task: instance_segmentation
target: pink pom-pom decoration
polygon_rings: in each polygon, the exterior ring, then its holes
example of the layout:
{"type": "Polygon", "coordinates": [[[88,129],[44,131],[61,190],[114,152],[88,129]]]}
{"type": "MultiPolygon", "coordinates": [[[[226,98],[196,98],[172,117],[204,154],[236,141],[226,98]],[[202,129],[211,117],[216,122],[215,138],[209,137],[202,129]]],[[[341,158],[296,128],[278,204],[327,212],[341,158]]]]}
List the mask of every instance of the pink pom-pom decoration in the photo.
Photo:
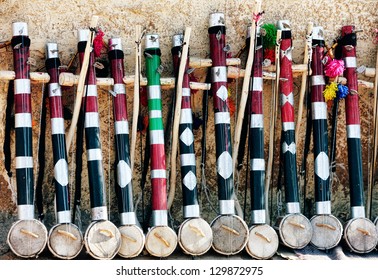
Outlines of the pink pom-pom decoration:
{"type": "Polygon", "coordinates": [[[343,74],[344,68],[345,70],[344,62],[343,60],[331,59],[333,60],[328,60],[327,64],[325,65],[324,70],[325,75],[331,78],[334,78],[343,74]]]}

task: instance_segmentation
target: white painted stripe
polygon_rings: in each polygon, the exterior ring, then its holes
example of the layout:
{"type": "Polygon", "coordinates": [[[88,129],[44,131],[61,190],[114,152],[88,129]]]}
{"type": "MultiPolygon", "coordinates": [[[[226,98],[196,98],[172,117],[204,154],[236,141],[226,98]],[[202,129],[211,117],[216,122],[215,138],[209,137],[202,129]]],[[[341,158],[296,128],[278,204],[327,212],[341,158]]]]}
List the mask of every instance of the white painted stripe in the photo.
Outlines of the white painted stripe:
{"type": "Polygon", "coordinates": [[[15,163],[16,169],[30,168],[33,168],[33,157],[25,156],[18,156],[14,159],[16,160],[16,165],[15,163]]]}
{"type": "Polygon", "coordinates": [[[263,128],[264,123],[264,119],[263,114],[251,114],[251,117],[250,128],[263,128]]]}
{"type": "Polygon", "coordinates": [[[14,82],[14,93],[17,94],[30,94],[31,92],[31,84],[30,79],[15,79],[14,82]]]}
{"type": "Polygon", "coordinates": [[[161,99],[161,89],[160,85],[151,85],[153,86],[148,86],[148,98],[151,99],[161,99]]]}
{"type": "Polygon", "coordinates": [[[155,226],[167,226],[168,224],[168,219],[167,210],[153,210],[152,213],[152,225],[155,226]]]}
{"type": "Polygon", "coordinates": [[[357,62],[356,57],[345,57],[344,59],[345,63],[345,67],[348,68],[356,68],[357,66],[357,62]]]}
{"type": "Polygon", "coordinates": [[[363,206],[352,206],[351,209],[351,218],[365,218],[365,207],[363,206]]]}
{"type": "Polygon", "coordinates": [[[327,106],[325,102],[312,102],[311,107],[312,105],[312,119],[315,120],[322,120],[327,119],[327,106]]]}
{"type": "Polygon", "coordinates": [[[313,75],[315,76],[311,76],[311,85],[314,86],[325,85],[325,80],[323,75],[313,75]]]}
{"type": "Polygon", "coordinates": [[[252,210],[251,216],[251,220],[252,224],[264,224],[266,221],[266,211],[262,209],[263,210],[252,210]]]}
{"type": "Polygon", "coordinates": [[[51,132],[53,135],[60,134],[65,134],[64,118],[51,118],[51,132]]]}
{"type": "Polygon", "coordinates": [[[192,114],[192,110],[189,108],[183,108],[185,109],[181,109],[180,120],[180,124],[191,124],[193,123],[192,114]]]}
{"type": "Polygon", "coordinates": [[[295,128],[294,122],[283,122],[282,125],[282,129],[285,131],[294,130],[295,128]]]}
{"type": "Polygon", "coordinates": [[[48,85],[49,89],[49,97],[51,97],[62,96],[60,84],[59,86],[59,83],[51,83],[48,85]]]}
{"type": "Polygon", "coordinates": [[[150,144],[164,144],[164,131],[162,130],[150,130],[150,144]]]}
{"type": "Polygon", "coordinates": [[[234,201],[235,200],[219,200],[219,206],[220,214],[222,215],[235,214],[234,201]]]}
{"type": "Polygon", "coordinates": [[[33,220],[34,218],[34,205],[18,205],[17,208],[18,219],[21,220],[33,220]]]}
{"type": "Polygon", "coordinates": [[[107,208],[106,206],[99,206],[101,207],[97,207],[91,208],[91,215],[92,221],[102,220],[106,220],[108,219],[107,208]]]}
{"type": "Polygon", "coordinates": [[[120,224],[123,225],[135,225],[136,223],[136,217],[135,212],[123,212],[125,213],[120,213],[120,217],[119,215],[120,220],[120,224]]]}
{"type": "Polygon", "coordinates": [[[166,179],[166,170],[164,169],[153,169],[155,170],[151,170],[151,179],[157,179],[159,178],[166,179]]]}
{"type": "Polygon", "coordinates": [[[15,115],[15,126],[16,128],[29,127],[31,128],[32,126],[32,117],[30,113],[18,113],[16,114],[15,115]]]}
{"type": "Polygon", "coordinates": [[[228,112],[218,112],[216,113],[215,114],[215,120],[214,118],[215,124],[230,124],[230,113],[228,112]]]}
{"type": "Polygon", "coordinates": [[[263,89],[263,78],[261,77],[253,77],[252,86],[253,86],[252,90],[255,91],[262,91],[263,89]]]}
{"type": "Polygon", "coordinates": [[[99,117],[98,112],[88,112],[86,113],[85,114],[85,128],[98,127],[99,127],[99,117]]]}
{"type": "Polygon", "coordinates": [[[97,85],[85,85],[83,95],[83,97],[88,96],[96,96],[96,98],[98,94],[97,93],[97,85]]]}
{"type": "Polygon", "coordinates": [[[115,124],[115,133],[116,135],[123,134],[129,134],[129,124],[127,120],[123,121],[115,121],[114,126],[115,124]]]}
{"type": "Polygon", "coordinates": [[[347,138],[361,138],[360,125],[356,124],[357,125],[347,125],[347,138]]]}
{"type": "Polygon", "coordinates": [[[162,118],[162,114],[161,110],[150,110],[149,112],[149,116],[150,120],[152,118],[162,118]]]}
{"type": "Polygon", "coordinates": [[[191,93],[190,88],[182,88],[182,96],[186,97],[190,97],[191,95],[191,93]]]}
{"type": "Polygon", "coordinates": [[[217,82],[227,82],[227,67],[225,66],[216,66],[211,68],[211,72],[212,82],[216,83],[217,82]]]}
{"type": "Polygon", "coordinates": [[[200,211],[198,203],[197,205],[188,205],[183,207],[183,210],[184,218],[200,217],[200,211]]]}
{"type": "Polygon", "coordinates": [[[88,149],[87,152],[87,160],[90,161],[95,161],[99,160],[98,161],[102,160],[102,154],[101,149],[97,148],[98,149],[88,149]]]}
{"type": "Polygon", "coordinates": [[[265,169],[265,161],[264,159],[254,158],[255,159],[251,159],[250,163],[251,167],[251,170],[256,171],[264,171],[265,169]]]}
{"type": "Polygon", "coordinates": [[[69,210],[65,210],[67,211],[61,211],[56,213],[57,217],[57,222],[58,224],[63,223],[70,223],[72,218],[71,217],[71,211],[69,210]]]}
{"type": "Polygon", "coordinates": [[[193,154],[181,154],[180,157],[181,162],[181,166],[196,166],[196,163],[195,154],[191,153],[193,154]]]}
{"type": "Polygon", "coordinates": [[[126,94],[126,89],[125,84],[114,84],[113,91],[117,94],[126,94]]]}
{"type": "Polygon", "coordinates": [[[302,212],[300,210],[300,206],[299,202],[288,202],[290,203],[286,203],[286,213],[291,214],[298,213],[302,212]]]}
{"type": "Polygon", "coordinates": [[[331,201],[317,201],[315,207],[316,205],[316,214],[320,215],[325,214],[331,214],[331,201]]]}

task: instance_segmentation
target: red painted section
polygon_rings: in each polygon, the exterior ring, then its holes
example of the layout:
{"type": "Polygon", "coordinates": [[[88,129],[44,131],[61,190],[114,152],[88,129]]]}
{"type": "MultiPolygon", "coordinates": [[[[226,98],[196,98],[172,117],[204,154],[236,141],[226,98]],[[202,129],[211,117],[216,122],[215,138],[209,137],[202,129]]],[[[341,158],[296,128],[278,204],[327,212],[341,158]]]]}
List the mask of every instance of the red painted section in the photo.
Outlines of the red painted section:
{"type": "MultiPolygon", "coordinates": [[[[262,91],[252,91],[251,89],[250,93],[252,92],[251,96],[250,109],[250,113],[255,114],[263,114],[263,98],[262,91]]],[[[261,77],[262,79],[262,72],[263,52],[263,48],[259,48],[261,49],[256,50],[254,58],[253,67],[253,71],[251,79],[251,83],[253,83],[253,77],[261,77]]]]}
{"type": "Polygon", "coordinates": [[[126,94],[117,94],[116,98],[115,96],[114,99],[114,113],[115,121],[124,121],[128,119],[127,116],[127,101],[126,94]]]}
{"type": "Polygon", "coordinates": [[[121,59],[113,59],[111,62],[111,69],[112,77],[114,80],[114,84],[123,84],[124,67],[123,60],[121,59]]]}
{"type": "Polygon", "coordinates": [[[27,62],[28,59],[30,55],[29,47],[21,47],[21,48],[14,50],[13,53],[14,63],[15,79],[29,79],[30,66],[27,62]]]}
{"type": "Polygon", "coordinates": [[[166,183],[166,179],[160,178],[154,178],[156,179],[151,179],[152,193],[153,193],[152,198],[152,210],[167,210],[167,200],[166,183]]]}
{"type": "Polygon", "coordinates": [[[15,113],[30,113],[32,112],[31,103],[31,95],[29,94],[16,94],[14,98],[15,113]]]}
{"type": "Polygon", "coordinates": [[[85,112],[98,112],[98,108],[97,97],[95,96],[87,96],[87,97],[84,97],[83,100],[82,104],[83,108],[85,107],[85,112]],[[85,105],[84,104],[85,102],[85,98],[87,100],[85,105]]]}
{"type": "Polygon", "coordinates": [[[50,114],[51,118],[63,118],[63,113],[62,109],[63,107],[61,99],[61,96],[54,96],[49,98],[50,108],[50,114]]]}
{"type": "MultiPolygon", "coordinates": [[[[346,98],[346,125],[356,124],[360,124],[359,100],[358,94],[353,94],[353,90],[357,92],[358,90],[358,86],[356,68],[345,68],[344,72],[344,76],[347,80],[347,86],[350,91],[346,98]]],[[[344,46],[342,48],[342,54],[343,58],[348,57],[356,57],[356,48],[354,47],[351,48],[344,46]]],[[[342,36],[352,33],[354,30],[354,26],[342,26],[342,36]]]]}
{"type": "Polygon", "coordinates": [[[53,68],[48,70],[48,73],[50,77],[50,82],[49,80],[50,85],[52,83],[59,83],[59,70],[57,68],[53,68]]]}
{"type": "MultiPolygon", "coordinates": [[[[324,77],[324,66],[322,62],[322,60],[324,56],[324,47],[316,46],[316,47],[311,50],[313,50],[312,55],[311,68],[312,72],[312,76],[316,76],[320,75],[324,77]]],[[[314,85],[316,86],[311,86],[311,102],[325,102],[323,92],[325,88],[325,85],[314,85]]]]}
{"type": "Polygon", "coordinates": [[[154,144],[150,145],[151,166],[151,170],[155,170],[158,169],[162,170],[166,170],[166,168],[164,144],[154,144]]]}
{"type": "MultiPolygon", "coordinates": [[[[281,60],[280,73],[280,77],[279,86],[280,90],[279,92],[287,96],[293,92],[293,87],[292,66],[292,62],[285,55],[281,60]]],[[[284,106],[281,106],[281,116],[282,122],[294,122],[294,109],[292,105],[287,101],[284,106]]],[[[281,43],[280,50],[284,51],[289,49],[291,46],[291,39],[283,39],[281,43]]]]}

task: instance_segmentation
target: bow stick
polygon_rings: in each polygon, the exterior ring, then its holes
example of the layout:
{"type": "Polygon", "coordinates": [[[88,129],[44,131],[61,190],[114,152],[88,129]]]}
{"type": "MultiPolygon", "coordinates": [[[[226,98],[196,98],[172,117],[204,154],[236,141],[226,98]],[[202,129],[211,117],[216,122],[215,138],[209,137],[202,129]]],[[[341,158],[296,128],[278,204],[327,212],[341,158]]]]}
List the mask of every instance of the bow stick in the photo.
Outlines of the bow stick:
{"type": "Polygon", "coordinates": [[[133,105],[132,129],[131,140],[130,151],[130,155],[131,171],[133,171],[135,152],[137,133],[138,120],[139,108],[139,95],[140,85],[141,71],[140,73],[141,65],[141,41],[142,37],[141,26],[137,24],[136,28],[135,41],[136,45],[135,66],[134,88],[133,105]]]}
{"type": "Polygon", "coordinates": [[[191,31],[191,27],[186,27],[184,37],[183,46],[179,68],[177,84],[176,97],[175,112],[176,112],[173,124],[172,133],[173,137],[172,141],[171,162],[171,171],[172,169],[170,180],[170,186],[168,198],[167,203],[167,207],[169,210],[172,204],[175,193],[176,175],[176,161],[178,141],[179,127],[179,122],[181,114],[182,89],[182,85],[185,68],[188,55],[189,42],[190,38],[191,31]]]}
{"type": "Polygon", "coordinates": [[[90,23],[90,32],[88,40],[86,46],[82,64],[80,72],[79,80],[77,88],[76,98],[74,108],[71,124],[67,136],[67,151],[69,151],[73,138],[76,126],[78,121],[81,104],[84,91],[85,82],[85,78],[88,70],[90,54],[92,50],[92,46],[94,38],[95,31],[94,29],[97,25],[99,16],[93,16],[90,23]]]}
{"type": "Polygon", "coordinates": [[[249,48],[248,55],[242,89],[237,121],[235,127],[235,132],[233,148],[232,155],[233,153],[233,169],[235,174],[236,163],[237,161],[240,142],[241,133],[243,120],[245,113],[245,109],[248,97],[250,80],[253,62],[254,59],[255,41],[256,26],[258,25],[259,18],[261,15],[261,0],[257,0],[256,2],[255,9],[256,13],[254,13],[253,22],[253,28],[251,28],[251,32],[250,37],[251,39],[249,48]]]}

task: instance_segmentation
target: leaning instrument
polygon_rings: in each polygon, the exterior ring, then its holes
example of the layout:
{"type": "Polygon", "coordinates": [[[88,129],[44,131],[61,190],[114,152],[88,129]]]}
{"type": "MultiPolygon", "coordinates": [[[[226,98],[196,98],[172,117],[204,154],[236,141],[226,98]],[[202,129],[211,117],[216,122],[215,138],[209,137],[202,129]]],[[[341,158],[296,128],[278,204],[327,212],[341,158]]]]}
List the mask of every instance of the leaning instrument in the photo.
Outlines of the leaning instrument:
{"type": "Polygon", "coordinates": [[[160,49],[159,38],[157,34],[147,34],[146,36],[144,56],[145,54],[148,97],[149,126],[151,163],[150,166],[151,186],[152,192],[151,196],[152,202],[152,227],[146,235],[146,241],[145,248],[151,255],[159,257],[166,257],[172,254],[177,246],[177,236],[174,230],[168,226],[167,189],[166,162],[164,140],[164,134],[162,114],[162,104],[160,78],[161,53],[160,49]]]}
{"type": "Polygon", "coordinates": [[[323,62],[324,56],[324,48],[325,44],[323,36],[323,28],[319,26],[313,28],[312,33],[311,88],[311,102],[314,152],[315,209],[316,213],[310,220],[312,225],[313,231],[311,242],[316,248],[323,250],[330,249],[338,245],[342,237],[343,229],[341,222],[334,216],[331,213],[330,171],[330,164],[328,154],[328,140],[327,117],[327,106],[323,94],[325,87],[325,82],[323,62]]]}
{"type": "Polygon", "coordinates": [[[69,177],[65,136],[65,129],[63,111],[61,86],[59,84],[59,73],[60,61],[57,43],[47,43],[46,48],[46,69],[50,77],[48,87],[50,111],[51,132],[54,164],[54,177],[55,195],[56,217],[56,225],[51,228],[49,232],[48,247],[52,254],[57,257],[63,259],[73,259],[80,253],[83,247],[83,238],[82,233],[76,225],[71,222],[71,218],[69,184],[69,177]]]}
{"type": "Polygon", "coordinates": [[[346,128],[347,132],[348,161],[349,173],[351,218],[344,227],[344,238],[347,244],[352,251],[358,253],[367,253],[373,250],[377,246],[378,238],[376,229],[374,223],[369,220],[365,215],[362,161],[360,119],[359,104],[358,85],[356,68],[357,64],[356,55],[356,51],[357,39],[354,26],[343,26],[341,30],[341,38],[339,39],[337,48],[341,48],[341,53],[345,65],[344,76],[347,80],[347,86],[349,89],[349,93],[345,99],[346,128]]]}
{"type": "MultiPolygon", "coordinates": [[[[251,220],[252,226],[250,227],[249,238],[246,248],[248,254],[257,259],[269,259],[275,254],[278,248],[279,242],[277,233],[270,225],[266,223],[265,196],[265,167],[264,144],[264,126],[263,103],[263,79],[262,75],[263,57],[263,52],[262,39],[260,35],[260,27],[256,27],[256,34],[255,52],[252,70],[251,84],[249,92],[250,127],[249,130],[250,170],[251,204],[251,220]]],[[[247,41],[254,40],[255,38],[250,38],[250,32],[248,32],[247,41]]]]}
{"type": "Polygon", "coordinates": [[[312,235],[312,229],[310,221],[301,212],[300,207],[297,174],[296,148],[295,139],[294,110],[293,82],[292,67],[292,43],[290,25],[289,21],[285,20],[278,21],[278,27],[281,31],[280,58],[280,66],[279,79],[279,87],[281,98],[282,145],[282,152],[284,168],[285,201],[286,203],[286,215],[278,219],[276,225],[282,243],[286,246],[293,249],[299,249],[303,248],[311,241],[312,235]]]}
{"type": "Polygon", "coordinates": [[[212,221],[211,226],[213,233],[213,241],[212,246],[215,251],[221,254],[228,255],[236,254],[243,250],[248,240],[249,231],[247,225],[244,220],[235,214],[233,170],[231,131],[229,108],[227,102],[228,96],[227,77],[225,35],[226,29],[224,15],[223,13],[210,13],[209,25],[210,55],[212,60],[211,75],[211,87],[214,104],[214,114],[215,132],[217,168],[218,198],[220,214],[212,221]]]}
{"type": "MultiPolygon", "coordinates": [[[[186,220],[181,225],[178,232],[179,244],[183,251],[188,254],[195,256],[204,255],[211,247],[213,234],[210,226],[205,220],[200,217],[200,211],[198,199],[198,193],[196,171],[196,165],[194,141],[193,128],[193,121],[191,103],[191,93],[189,85],[189,80],[188,67],[189,61],[187,59],[182,86],[182,97],[179,130],[179,141],[182,185],[183,205],[183,215],[186,220]]],[[[178,72],[183,40],[183,35],[180,34],[173,37],[173,42],[172,53],[175,73],[179,73],[178,72]]]]}
{"type": "MultiPolygon", "coordinates": [[[[113,223],[108,220],[108,216],[106,202],[106,196],[102,160],[102,156],[99,121],[97,88],[96,82],[95,63],[93,50],[90,54],[89,66],[86,78],[82,106],[81,110],[84,112],[84,123],[87,161],[89,183],[91,214],[92,221],[85,232],[84,239],[86,249],[91,256],[97,259],[112,259],[119,251],[121,244],[121,236],[119,230],[113,223]]],[[[78,33],[79,37],[78,50],[80,62],[82,65],[86,45],[90,34],[89,29],[80,29],[78,33]]]]}
{"type": "Polygon", "coordinates": [[[124,56],[121,38],[116,37],[109,40],[109,51],[108,55],[111,66],[111,74],[114,81],[113,92],[114,95],[113,104],[115,137],[116,161],[116,192],[118,203],[118,207],[120,223],[119,231],[121,232],[122,244],[118,254],[123,257],[130,258],[138,256],[144,247],[145,239],[144,233],[139,226],[133,204],[133,197],[132,174],[130,162],[129,127],[127,108],[127,103],[126,88],[123,82],[124,72],[124,66],[123,62],[124,56]]]}
{"type": "Polygon", "coordinates": [[[28,36],[28,27],[26,22],[16,22],[12,24],[12,38],[11,42],[13,50],[13,57],[15,72],[14,88],[15,128],[16,156],[15,161],[17,185],[17,206],[18,220],[11,227],[8,233],[7,242],[13,253],[22,258],[28,258],[37,257],[44,249],[46,245],[48,232],[44,224],[34,218],[34,187],[33,164],[32,125],[32,111],[30,71],[29,57],[30,53],[29,48],[30,44],[30,40],[28,36]]]}

